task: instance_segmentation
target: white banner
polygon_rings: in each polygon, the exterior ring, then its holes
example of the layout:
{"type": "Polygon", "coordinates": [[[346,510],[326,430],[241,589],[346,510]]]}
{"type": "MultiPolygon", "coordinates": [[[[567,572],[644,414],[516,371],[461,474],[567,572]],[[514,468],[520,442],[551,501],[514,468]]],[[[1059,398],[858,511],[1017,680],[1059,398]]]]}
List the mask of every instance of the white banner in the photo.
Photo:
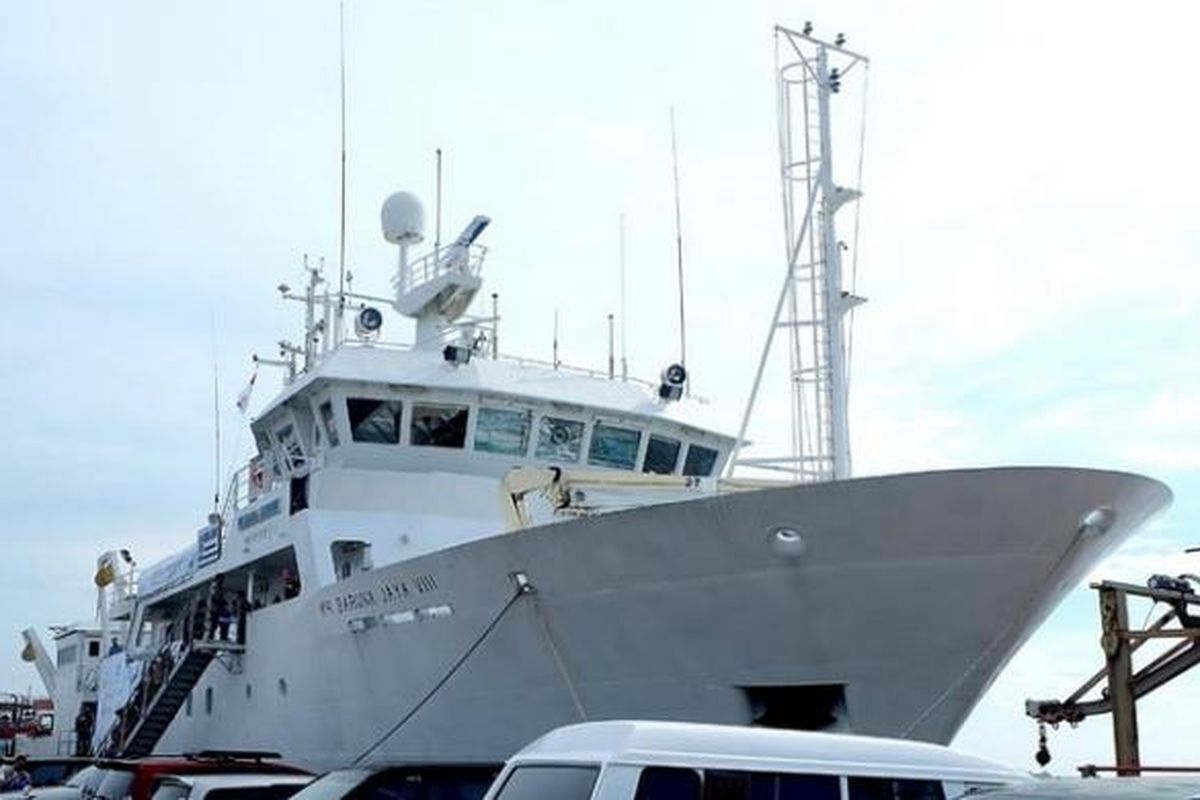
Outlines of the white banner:
{"type": "Polygon", "coordinates": [[[117,719],[117,711],[128,702],[141,678],[144,663],[127,661],[125,652],[120,652],[106,657],[100,662],[97,696],[97,711],[92,743],[92,753],[99,752],[99,748],[106,740],[117,719]]]}
{"type": "Polygon", "coordinates": [[[138,579],[138,595],[144,598],[191,578],[197,567],[198,545],[191,545],[182,551],[171,556],[144,569],[138,579]]]}

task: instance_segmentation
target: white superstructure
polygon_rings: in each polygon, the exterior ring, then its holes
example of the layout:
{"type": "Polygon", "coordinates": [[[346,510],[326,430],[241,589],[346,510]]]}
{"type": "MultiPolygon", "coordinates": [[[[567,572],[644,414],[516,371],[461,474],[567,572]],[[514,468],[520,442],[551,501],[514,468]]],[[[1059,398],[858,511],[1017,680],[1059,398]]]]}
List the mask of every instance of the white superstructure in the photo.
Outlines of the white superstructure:
{"type": "MultiPolygon", "coordinates": [[[[1013,467],[813,482],[808,468],[785,462],[786,483],[721,477],[741,438],[702,423],[680,364],[648,383],[506,356],[495,347],[497,318],[467,313],[482,284],[484,215],[475,217],[455,241],[418,256],[424,214],[417,199],[401,192],[383,204],[382,234],[399,248],[392,297],[332,290],[318,268],[301,292],[281,285],[281,295],[304,305],[302,340],[279,345],[285,385],[250,424],[258,453],[235,476],[219,507],[175,556],[132,574],[110,553],[97,571],[102,640],[121,639],[99,665],[91,743],[94,752],[136,754],[221,749],[271,749],[313,767],[333,767],[369,758],[499,760],[551,728],[577,721],[638,717],[865,733],[947,742],[1014,651],[1089,568],[1170,500],[1165,486],[1140,476],[1090,470],[1013,467]],[[389,308],[416,324],[410,345],[387,343],[403,321],[383,314],[389,308]]],[[[843,444],[844,409],[825,409],[821,476],[843,444]]],[[[817,80],[832,81],[821,42],[795,33],[818,52],[817,80]]],[[[822,390],[841,405],[836,358],[822,390]]],[[[825,176],[808,188],[838,204],[825,176]]],[[[796,297],[795,263],[784,296],[796,297]]],[[[65,707],[58,718],[69,726],[77,712],[65,707]]],[[[827,275],[837,273],[825,246],[827,275]]]]}

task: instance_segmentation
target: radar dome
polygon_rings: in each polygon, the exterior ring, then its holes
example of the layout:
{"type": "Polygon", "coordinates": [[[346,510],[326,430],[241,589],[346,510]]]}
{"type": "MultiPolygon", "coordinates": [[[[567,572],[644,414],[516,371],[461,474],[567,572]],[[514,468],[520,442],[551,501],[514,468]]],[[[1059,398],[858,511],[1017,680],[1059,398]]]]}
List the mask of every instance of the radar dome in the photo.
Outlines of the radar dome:
{"type": "Polygon", "coordinates": [[[423,240],[424,212],[421,203],[413,194],[406,192],[396,192],[389,196],[383,204],[381,211],[381,221],[384,238],[393,244],[413,244],[423,240]]]}

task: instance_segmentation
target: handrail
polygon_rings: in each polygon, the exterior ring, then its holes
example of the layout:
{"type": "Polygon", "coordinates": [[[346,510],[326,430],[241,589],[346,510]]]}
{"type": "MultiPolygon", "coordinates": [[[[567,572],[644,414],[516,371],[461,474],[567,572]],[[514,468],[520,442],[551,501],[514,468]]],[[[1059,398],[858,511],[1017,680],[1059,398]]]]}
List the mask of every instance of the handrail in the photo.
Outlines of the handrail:
{"type": "Polygon", "coordinates": [[[432,280],[445,273],[460,272],[475,277],[481,274],[483,262],[487,253],[486,246],[476,244],[468,247],[453,243],[430,252],[408,264],[407,268],[391,278],[393,287],[401,291],[408,291],[432,280]]]}

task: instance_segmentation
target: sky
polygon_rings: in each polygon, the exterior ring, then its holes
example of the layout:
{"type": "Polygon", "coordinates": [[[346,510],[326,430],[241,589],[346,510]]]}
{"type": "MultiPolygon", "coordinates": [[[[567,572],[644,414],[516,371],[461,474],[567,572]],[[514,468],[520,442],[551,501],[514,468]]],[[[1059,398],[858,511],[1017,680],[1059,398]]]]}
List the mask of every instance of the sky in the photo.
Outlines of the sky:
{"type": "MultiPolygon", "coordinates": [[[[1172,486],[1176,503],[1095,573],[1141,583],[1150,572],[1200,572],[1192,555],[1200,506],[1200,235],[1197,228],[1200,130],[1191,83],[1199,8],[1189,3],[875,1],[591,3],[346,0],[347,260],[357,290],[385,294],[394,254],[378,233],[378,204],[394,189],[412,190],[432,205],[435,148],[445,150],[444,234],[452,235],[476,213],[489,214],[487,288],[500,294],[502,350],[549,359],[556,311],[562,360],[601,368],[606,358],[606,314],[620,312],[618,217],[627,217],[627,350],[632,373],[652,378],[678,351],[669,108],[677,119],[689,368],[712,413],[735,431],[785,265],[778,181],[772,25],[813,23],[871,58],[856,292],[870,299],[855,315],[850,425],[857,474],[1008,464],[1063,464],[1143,471],[1172,486]]],[[[180,3],[0,0],[0,402],[10,432],[0,476],[0,524],[9,568],[0,586],[0,640],[12,649],[0,662],[0,688],[23,691],[38,679],[18,658],[20,629],[89,618],[95,556],[108,547],[129,547],[143,565],[178,549],[204,520],[216,480],[249,453],[249,438],[233,400],[251,373],[251,353],[272,356],[277,339],[297,336],[297,308],[278,301],[276,284],[300,285],[302,256],[337,261],[339,177],[338,5],[331,0],[180,3]],[[222,445],[219,469],[214,451],[213,374],[217,376],[222,445]]],[[[1035,727],[1021,715],[1025,697],[1063,696],[1101,664],[1094,596],[1076,591],[1015,658],[961,732],[956,745],[1019,767],[1032,767],[1035,727]]],[[[1193,675],[1141,704],[1143,762],[1194,761],[1197,680],[1193,675]]],[[[1112,760],[1107,719],[1051,734],[1055,771],[1112,760]]],[[[784,439],[783,377],[774,376],[752,435],[765,446],[784,439]]],[[[266,402],[279,379],[264,371],[251,409],[266,402]]],[[[856,165],[847,157],[838,182],[853,183],[856,165]]]]}

